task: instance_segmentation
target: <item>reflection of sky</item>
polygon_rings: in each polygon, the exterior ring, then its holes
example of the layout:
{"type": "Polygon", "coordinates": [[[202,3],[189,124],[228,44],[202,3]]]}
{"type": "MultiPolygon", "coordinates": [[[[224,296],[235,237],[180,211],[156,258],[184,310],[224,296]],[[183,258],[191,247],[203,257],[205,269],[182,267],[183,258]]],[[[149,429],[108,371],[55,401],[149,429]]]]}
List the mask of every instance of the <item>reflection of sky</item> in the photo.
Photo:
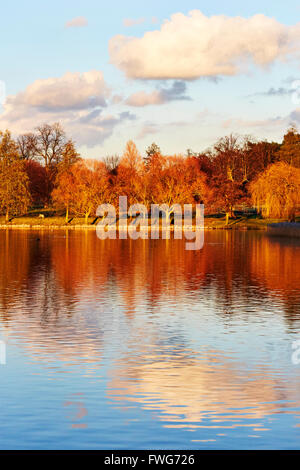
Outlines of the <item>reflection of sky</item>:
{"type": "Polygon", "coordinates": [[[297,447],[299,440],[299,388],[300,368],[291,364],[292,341],[300,336],[297,303],[298,272],[296,266],[290,279],[278,281],[285,261],[298,254],[297,246],[251,234],[226,234],[208,233],[207,246],[197,258],[180,249],[181,243],[168,242],[172,246],[169,257],[165,256],[166,243],[158,240],[150,249],[149,244],[116,244],[111,253],[107,244],[98,245],[92,235],[70,234],[69,240],[45,234],[38,252],[30,235],[12,234],[8,240],[0,233],[0,242],[2,251],[0,284],[1,320],[0,338],[7,340],[7,366],[0,366],[1,389],[0,447],[105,448],[147,447],[158,448],[214,448],[297,447]],[[10,263],[9,252],[22,244],[27,247],[15,271],[9,272],[5,263],[10,263]],[[258,256],[260,245],[264,247],[265,258],[258,256]],[[276,264],[277,249],[280,254],[280,263],[276,264]],[[149,248],[141,255],[141,245],[149,248]],[[247,254],[240,264],[242,250],[247,254]]]}

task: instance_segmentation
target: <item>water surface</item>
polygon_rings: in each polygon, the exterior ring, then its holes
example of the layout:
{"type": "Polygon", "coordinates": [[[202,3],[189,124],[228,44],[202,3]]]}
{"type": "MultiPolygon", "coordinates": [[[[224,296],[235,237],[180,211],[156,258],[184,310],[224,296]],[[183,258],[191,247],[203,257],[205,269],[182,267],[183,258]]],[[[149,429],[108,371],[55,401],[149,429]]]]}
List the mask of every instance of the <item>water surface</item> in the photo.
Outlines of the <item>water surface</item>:
{"type": "Polygon", "coordinates": [[[261,232],[206,232],[204,247],[200,252],[185,251],[185,240],[98,240],[94,232],[52,232],[0,231],[0,340],[6,341],[7,365],[0,365],[0,449],[164,449],[300,449],[300,366],[292,362],[292,342],[300,339],[300,242],[289,239],[270,238],[261,232]]]}

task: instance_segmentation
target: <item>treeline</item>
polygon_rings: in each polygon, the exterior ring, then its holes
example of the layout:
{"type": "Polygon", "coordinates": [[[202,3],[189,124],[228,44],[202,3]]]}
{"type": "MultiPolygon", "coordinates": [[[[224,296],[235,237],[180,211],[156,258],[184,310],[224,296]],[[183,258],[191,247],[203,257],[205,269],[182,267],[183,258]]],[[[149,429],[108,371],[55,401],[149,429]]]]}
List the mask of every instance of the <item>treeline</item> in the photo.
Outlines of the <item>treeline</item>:
{"type": "Polygon", "coordinates": [[[286,218],[292,222],[300,205],[300,135],[295,127],[290,128],[285,135],[282,143],[255,141],[251,138],[232,135],[221,138],[212,148],[203,153],[196,153],[188,150],[186,155],[164,156],[157,144],[152,144],[146,151],[146,157],[142,157],[133,141],[128,142],[122,156],[109,156],[102,160],[89,160],[81,158],[73,141],[67,138],[59,123],[51,125],[46,124],[36,128],[35,132],[22,135],[14,139],[9,131],[0,132],[0,213],[5,214],[7,221],[12,216],[26,213],[29,207],[53,207],[65,210],[67,222],[70,214],[87,218],[95,215],[97,207],[103,203],[117,204],[119,196],[127,195],[129,204],[140,203],[148,207],[152,204],[165,204],[205,203],[207,212],[224,212],[227,219],[234,216],[234,209],[255,206],[264,217],[286,218]]]}

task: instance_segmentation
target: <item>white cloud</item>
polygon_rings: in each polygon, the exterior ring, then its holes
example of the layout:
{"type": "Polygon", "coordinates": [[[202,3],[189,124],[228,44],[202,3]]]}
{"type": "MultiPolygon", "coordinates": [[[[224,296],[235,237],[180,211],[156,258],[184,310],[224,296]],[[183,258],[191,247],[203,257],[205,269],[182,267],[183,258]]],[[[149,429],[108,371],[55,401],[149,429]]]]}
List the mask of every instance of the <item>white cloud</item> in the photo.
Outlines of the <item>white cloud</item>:
{"type": "Polygon", "coordinates": [[[31,84],[22,92],[12,97],[7,97],[7,103],[14,105],[24,105],[51,111],[51,110],[82,109],[97,106],[106,106],[106,98],[109,94],[109,89],[104,80],[102,72],[93,70],[82,74],[77,72],[73,73],[69,72],[58,78],[52,78],[37,80],[31,84]]]}
{"type": "Polygon", "coordinates": [[[110,40],[109,47],[111,62],[126,73],[129,78],[152,79],[195,79],[201,77],[214,77],[239,74],[246,71],[249,65],[253,64],[263,67],[271,64],[278,60],[284,61],[290,58],[299,58],[300,28],[300,22],[293,26],[285,26],[274,19],[261,14],[256,15],[250,18],[234,17],[229,17],[222,15],[207,17],[198,10],[193,10],[186,16],[181,13],[177,13],[163,23],[160,30],[146,32],[142,38],[117,35],[110,40]]]}
{"type": "Polygon", "coordinates": [[[65,28],[72,28],[85,27],[88,25],[88,21],[85,17],[81,16],[79,17],[73,18],[73,19],[65,23],[65,28]]]}
{"type": "Polygon", "coordinates": [[[157,105],[166,103],[171,101],[186,100],[191,100],[188,96],[185,95],[186,88],[186,84],[182,81],[175,81],[170,88],[163,88],[150,92],[141,91],[133,94],[124,102],[128,105],[138,107],[143,107],[149,105],[157,105]]]}
{"type": "Polygon", "coordinates": [[[117,126],[127,121],[132,121],[136,119],[135,115],[127,112],[120,113],[116,115],[109,115],[103,116],[99,109],[99,113],[95,112],[90,113],[84,112],[74,118],[70,118],[65,124],[66,129],[80,145],[84,145],[91,148],[104,142],[104,140],[111,136],[117,126]]]}
{"type": "Polygon", "coordinates": [[[145,18],[132,19],[130,18],[125,18],[123,21],[123,25],[126,27],[130,27],[141,24],[145,22],[145,18]]]}
{"type": "Polygon", "coordinates": [[[100,144],[113,133],[114,129],[125,121],[135,120],[135,115],[128,112],[115,114],[103,114],[106,103],[105,99],[109,91],[104,81],[102,73],[97,71],[82,73],[68,73],[59,78],[42,80],[37,80],[27,87],[24,91],[12,96],[8,96],[3,106],[3,111],[0,115],[0,129],[10,129],[14,135],[33,131],[39,124],[46,123],[60,122],[70,136],[80,145],[91,147],[100,144]]]}
{"type": "Polygon", "coordinates": [[[156,90],[155,91],[148,93],[144,91],[140,91],[132,94],[126,101],[125,103],[130,106],[139,107],[143,107],[149,105],[155,105],[164,103],[163,99],[160,92],[156,90]]]}

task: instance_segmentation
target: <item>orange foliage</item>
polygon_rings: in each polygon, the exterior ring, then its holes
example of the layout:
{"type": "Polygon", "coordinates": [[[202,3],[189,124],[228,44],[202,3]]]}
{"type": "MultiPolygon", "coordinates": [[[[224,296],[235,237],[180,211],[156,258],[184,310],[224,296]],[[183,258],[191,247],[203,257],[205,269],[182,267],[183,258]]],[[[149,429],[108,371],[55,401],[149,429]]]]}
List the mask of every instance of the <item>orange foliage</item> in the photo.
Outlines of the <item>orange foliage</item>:
{"type": "Polygon", "coordinates": [[[251,183],[250,188],[252,199],[254,203],[262,213],[263,216],[270,217],[288,217],[293,220],[298,206],[300,206],[300,169],[291,166],[283,162],[279,162],[271,165],[261,174],[260,174],[256,180],[251,183]]]}
{"type": "Polygon", "coordinates": [[[175,156],[165,157],[159,162],[157,161],[155,166],[150,168],[151,182],[150,186],[151,190],[149,196],[152,203],[165,203],[169,205],[176,204],[187,204],[203,201],[207,198],[208,191],[204,174],[198,169],[193,160],[175,154],[175,156]]]}
{"type": "Polygon", "coordinates": [[[143,160],[135,144],[132,140],[129,140],[126,145],[126,147],[120,162],[120,165],[131,170],[131,171],[136,173],[139,174],[143,172],[144,168],[143,160]]]}
{"type": "Polygon", "coordinates": [[[66,171],[59,174],[57,181],[57,186],[53,192],[53,198],[56,203],[62,205],[66,208],[66,219],[70,208],[76,215],[84,216],[87,224],[88,217],[95,214],[98,206],[103,203],[108,203],[111,198],[109,188],[107,171],[104,163],[93,160],[82,160],[73,165],[66,171]]]}

